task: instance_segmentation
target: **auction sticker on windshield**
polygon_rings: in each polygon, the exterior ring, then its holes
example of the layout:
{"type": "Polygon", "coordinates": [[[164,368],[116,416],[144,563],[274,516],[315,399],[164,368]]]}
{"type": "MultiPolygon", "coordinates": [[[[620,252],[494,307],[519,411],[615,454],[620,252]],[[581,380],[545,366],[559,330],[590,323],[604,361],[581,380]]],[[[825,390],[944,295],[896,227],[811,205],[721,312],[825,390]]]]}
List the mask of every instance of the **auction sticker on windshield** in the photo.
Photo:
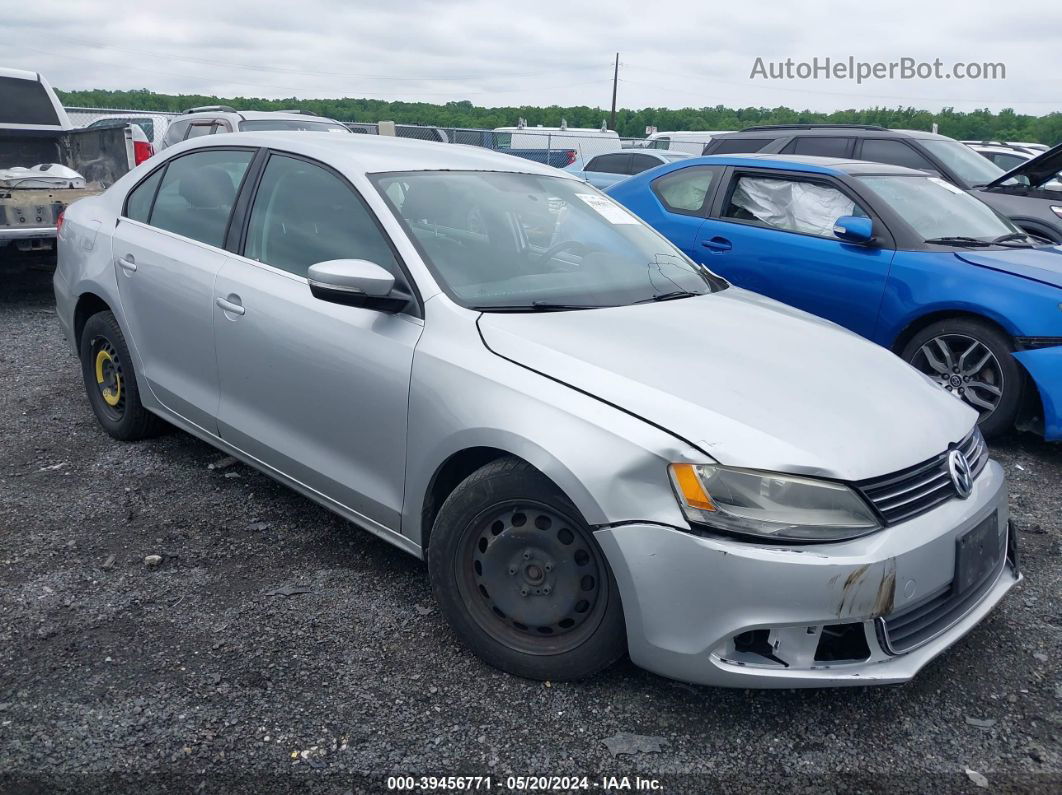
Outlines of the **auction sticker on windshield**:
{"type": "Polygon", "coordinates": [[[639,220],[620,207],[604,197],[591,194],[578,193],[577,196],[595,210],[607,220],[614,224],[637,224],[639,220]]]}

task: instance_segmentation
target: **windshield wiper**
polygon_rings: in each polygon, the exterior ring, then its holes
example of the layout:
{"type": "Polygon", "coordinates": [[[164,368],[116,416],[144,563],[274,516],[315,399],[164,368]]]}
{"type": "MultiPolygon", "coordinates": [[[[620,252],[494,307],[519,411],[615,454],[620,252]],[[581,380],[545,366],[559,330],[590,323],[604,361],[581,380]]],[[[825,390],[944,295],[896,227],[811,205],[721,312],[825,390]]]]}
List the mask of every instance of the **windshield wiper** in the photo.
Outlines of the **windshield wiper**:
{"type": "Polygon", "coordinates": [[[933,244],[951,245],[973,247],[985,247],[993,244],[990,242],[976,238],[967,236],[943,236],[924,240],[924,243],[933,244]]]}
{"type": "Polygon", "coordinates": [[[1016,247],[1032,247],[1033,243],[1030,234],[1023,232],[1015,232],[1002,235],[993,239],[990,243],[995,244],[1001,244],[1010,242],[1025,241],[1025,242],[1016,247]]]}
{"type": "Polygon", "coordinates": [[[683,290],[676,290],[654,295],[648,298],[638,300],[633,303],[637,304],[673,300],[699,296],[706,294],[683,290]]]}
{"type": "Polygon", "coordinates": [[[554,303],[538,300],[528,304],[472,306],[471,309],[484,312],[538,312],[571,311],[607,308],[611,305],[589,305],[554,303]]]}

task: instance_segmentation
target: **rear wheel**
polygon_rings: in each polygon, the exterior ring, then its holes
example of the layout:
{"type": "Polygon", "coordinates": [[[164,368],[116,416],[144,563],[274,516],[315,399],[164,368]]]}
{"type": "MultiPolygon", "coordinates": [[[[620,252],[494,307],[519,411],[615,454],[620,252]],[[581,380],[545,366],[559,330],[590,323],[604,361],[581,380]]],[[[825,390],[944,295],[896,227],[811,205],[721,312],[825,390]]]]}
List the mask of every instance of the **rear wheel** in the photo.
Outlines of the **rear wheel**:
{"type": "Polygon", "coordinates": [[[938,383],[941,387],[979,412],[979,426],[986,437],[996,436],[1012,428],[1019,409],[1024,381],[1022,371],[1012,356],[1013,342],[1009,337],[994,327],[980,321],[963,318],[943,320],[926,327],[909,341],[902,354],[904,359],[938,383]]]}
{"type": "Polygon", "coordinates": [[[625,626],[617,587],[606,560],[587,525],[568,498],[548,479],[521,459],[505,458],[488,464],[462,482],[444,502],[432,532],[427,557],[434,595],[454,631],[474,652],[490,664],[517,675],[537,679],[567,680],[588,676],[612,664],[626,649],[625,626]]]}
{"type": "Polygon", "coordinates": [[[91,406],[99,422],[106,432],[116,439],[128,441],[154,436],[166,428],[165,422],[145,409],[141,403],[133,365],[124,337],[113,314],[109,312],[99,312],[87,320],[80,339],[80,353],[84,382],[91,406]]]}

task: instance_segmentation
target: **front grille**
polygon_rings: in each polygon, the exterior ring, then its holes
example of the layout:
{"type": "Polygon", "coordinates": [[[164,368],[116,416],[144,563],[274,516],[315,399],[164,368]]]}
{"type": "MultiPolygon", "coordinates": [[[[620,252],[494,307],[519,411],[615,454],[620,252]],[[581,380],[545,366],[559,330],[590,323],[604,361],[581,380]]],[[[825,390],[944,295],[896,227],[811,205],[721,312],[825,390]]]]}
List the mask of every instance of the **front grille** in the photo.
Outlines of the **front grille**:
{"type": "MultiPolygon", "coordinates": [[[[896,524],[920,515],[957,496],[947,465],[947,451],[929,460],[892,474],[859,482],[854,485],[874,506],[888,525],[896,524]]],[[[979,430],[976,428],[957,445],[967,458],[974,480],[985,467],[989,457],[988,449],[979,430]]]]}
{"type": "MultiPolygon", "coordinates": [[[[917,604],[878,620],[879,637],[885,650],[891,654],[900,654],[910,651],[934,638],[955,624],[978,603],[997,580],[1005,564],[1007,545],[1007,534],[1005,534],[996,553],[996,562],[981,578],[961,594],[956,593],[954,581],[943,589],[917,604]]],[[[998,521],[994,513],[991,520],[998,521]]]]}

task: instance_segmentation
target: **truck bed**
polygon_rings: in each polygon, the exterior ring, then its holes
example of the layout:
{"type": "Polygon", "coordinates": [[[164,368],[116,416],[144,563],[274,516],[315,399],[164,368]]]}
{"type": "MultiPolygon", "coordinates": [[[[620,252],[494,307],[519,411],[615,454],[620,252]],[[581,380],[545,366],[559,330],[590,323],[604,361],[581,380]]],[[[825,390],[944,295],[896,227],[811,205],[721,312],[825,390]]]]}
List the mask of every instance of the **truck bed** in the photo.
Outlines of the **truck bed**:
{"type": "Polygon", "coordinates": [[[129,171],[131,160],[130,144],[126,128],[92,128],[54,131],[44,130],[0,129],[0,168],[56,163],[72,168],[86,179],[86,188],[0,188],[0,247],[13,241],[21,248],[49,247],[56,236],[55,226],[59,213],[73,201],[100,193],[129,171]]]}

